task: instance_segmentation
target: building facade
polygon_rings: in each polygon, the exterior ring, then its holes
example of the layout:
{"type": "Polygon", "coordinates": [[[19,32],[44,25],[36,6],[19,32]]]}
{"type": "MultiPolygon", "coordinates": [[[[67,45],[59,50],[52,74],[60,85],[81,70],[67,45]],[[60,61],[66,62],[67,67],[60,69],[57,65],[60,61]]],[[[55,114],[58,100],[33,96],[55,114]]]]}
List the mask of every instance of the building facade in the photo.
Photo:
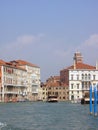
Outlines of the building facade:
{"type": "Polygon", "coordinates": [[[73,61],[73,65],[66,68],[60,71],[60,78],[62,82],[67,84],[69,87],[69,100],[77,100],[82,99],[85,95],[85,93],[89,92],[89,89],[90,85],[95,86],[93,85],[97,85],[98,81],[98,67],[93,66],[83,63],[83,58],[80,52],[76,52],[74,55],[73,61]]]}
{"type": "Polygon", "coordinates": [[[13,66],[9,63],[2,61],[4,62],[0,62],[0,102],[11,102],[11,101],[15,102],[19,100],[24,100],[22,99],[26,98],[27,94],[27,86],[25,80],[26,82],[26,70],[22,69],[18,67],[13,66]]]}
{"type": "Polygon", "coordinates": [[[38,90],[40,87],[40,67],[38,67],[38,66],[33,64],[26,61],[21,60],[17,60],[15,61],[11,61],[11,63],[15,64],[22,68],[23,69],[25,69],[27,73],[27,81],[26,79],[27,87],[27,93],[28,97],[27,98],[32,101],[34,101],[38,100],[38,90]]]}
{"type": "Polygon", "coordinates": [[[37,66],[22,60],[16,61],[6,62],[2,60],[0,60],[0,102],[10,102],[23,101],[27,99],[33,101],[33,100],[37,100],[38,96],[38,89],[40,85],[40,68],[37,66]]]}
{"type": "Polygon", "coordinates": [[[60,76],[52,76],[49,78],[48,79],[45,83],[43,83],[41,87],[42,91],[42,99],[43,101],[47,101],[48,97],[52,96],[56,96],[59,102],[60,101],[64,101],[68,100],[69,96],[68,98],[68,88],[66,84],[61,84],[60,80],[60,76]]]}

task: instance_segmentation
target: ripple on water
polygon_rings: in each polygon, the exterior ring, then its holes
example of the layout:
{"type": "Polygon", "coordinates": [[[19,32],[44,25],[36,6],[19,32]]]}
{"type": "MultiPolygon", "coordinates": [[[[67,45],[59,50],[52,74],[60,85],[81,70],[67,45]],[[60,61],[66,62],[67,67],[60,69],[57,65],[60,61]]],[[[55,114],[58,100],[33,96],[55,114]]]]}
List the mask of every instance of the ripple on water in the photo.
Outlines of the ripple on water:
{"type": "Polygon", "coordinates": [[[72,104],[63,102],[59,103],[46,103],[42,102],[32,103],[28,103],[24,102],[26,103],[12,103],[1,105],[0,106],[0,118],[1,126],[5,126],[0,129],[5,130],[98,130],[98,117],[91,116],[87,113],[89,113],[89,107],[88,105],[84,106],[80,104],[72,104]],[[6,122],[6,125],[2,125],[2,122],[6,122]]]}

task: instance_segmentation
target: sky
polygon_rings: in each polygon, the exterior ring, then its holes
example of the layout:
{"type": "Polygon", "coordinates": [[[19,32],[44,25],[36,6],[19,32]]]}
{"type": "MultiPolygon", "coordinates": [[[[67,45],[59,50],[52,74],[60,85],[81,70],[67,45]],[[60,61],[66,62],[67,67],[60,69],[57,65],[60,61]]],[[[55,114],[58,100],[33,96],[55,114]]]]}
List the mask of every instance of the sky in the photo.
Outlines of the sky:
{"type": "Polygon", "coordinates": [[[39,66],[41,71],[41,81],[45,81],[51,76],[60,75],[60,70],[61,70],[73,64],[73,57],[75,52],[78,51],[82,53],[84,63],[89,64],[95,66],[98,59],[98,0],[0,0],[0,59],[7,61],[16,60],[21,59],[30,62],[39,66]]]}

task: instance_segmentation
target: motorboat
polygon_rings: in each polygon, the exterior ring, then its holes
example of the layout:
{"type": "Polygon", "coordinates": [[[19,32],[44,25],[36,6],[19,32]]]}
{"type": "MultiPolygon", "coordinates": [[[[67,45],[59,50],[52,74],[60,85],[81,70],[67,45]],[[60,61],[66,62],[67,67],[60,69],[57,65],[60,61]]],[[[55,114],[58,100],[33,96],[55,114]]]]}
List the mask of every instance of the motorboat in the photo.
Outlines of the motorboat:
{"type": "Polygon", "coordinates": [[[58,102],[58,100],[57,96],[48,96],[47,102],[58,102]]]}

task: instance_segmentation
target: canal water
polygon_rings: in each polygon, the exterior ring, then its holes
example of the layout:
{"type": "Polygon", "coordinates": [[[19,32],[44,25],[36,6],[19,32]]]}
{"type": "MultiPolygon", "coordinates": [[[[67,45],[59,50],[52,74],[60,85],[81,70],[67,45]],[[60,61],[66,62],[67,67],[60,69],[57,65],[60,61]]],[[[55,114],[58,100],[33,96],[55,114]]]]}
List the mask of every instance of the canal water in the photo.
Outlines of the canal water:
{"type": "Polygon", "coordinates": [[[89,115],[89,105],[74,104],[62,102],[54,103],[36,102],[25,102],[21,103],[0,103],[0,130],[98,130],[98,117],[96,117],[89,115]]]}

